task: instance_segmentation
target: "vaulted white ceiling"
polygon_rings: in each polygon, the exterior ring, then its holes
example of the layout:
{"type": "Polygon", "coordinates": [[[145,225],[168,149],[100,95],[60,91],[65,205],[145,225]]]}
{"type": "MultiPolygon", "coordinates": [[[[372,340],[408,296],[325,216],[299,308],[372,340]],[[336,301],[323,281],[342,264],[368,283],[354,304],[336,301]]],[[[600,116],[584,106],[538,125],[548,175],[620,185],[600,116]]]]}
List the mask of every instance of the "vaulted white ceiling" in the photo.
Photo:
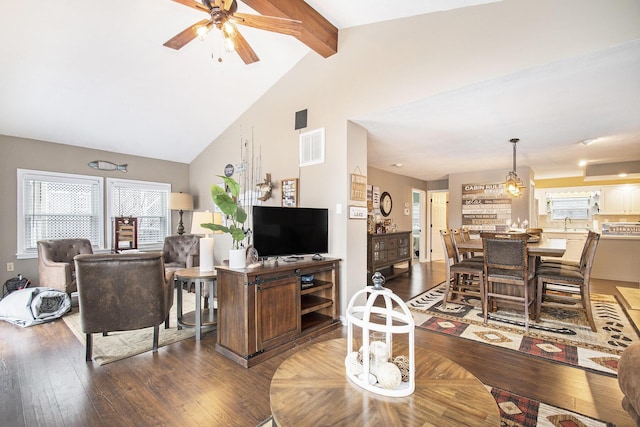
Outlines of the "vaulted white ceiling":
{"type": "MultiPolygon", "coordinates": [[[[242,33],[262,60],[247,67],[234,53],[225,54],[215,36],[193,41],[177,52],[161,44],[203,17],[198,12],[170,0],[115,0],[100,3],[63,0],[36,4],[6,1],[0,3],[0,58],[0,134],[9,135],[189,163],[306,54],[316,54],[295,38],[244,27],[242,33]]],[[[369,165],[428,180],[444,178],[448,173],[469,169],[469,155],[484,168],[510,168],[511,148],[504,136],[507,125],[510,137],[520,137],[518,163],[532,166],[538,178],[581,174],[575,163],[584,154],[604,163],[640,159],[640,45],[635,42],[589,54],[444,93],[387,111],[374,111],[352,118],[370,131],[369,165]],[[588,147],[578,143],[579,139],[602,137],[588,147]],[[401,171],[389,165],[398,162],[404,163],[401,171]],[[425,172],[424,164],[433,165],[425,172]]],[[[340,29],[422,14],[494,2],[485,0],[408,0],[392,3],[379,0],[306,0],[309,4],[340,29]]],[[[254,13],[239,1],[239,12],[254,13]]]]}

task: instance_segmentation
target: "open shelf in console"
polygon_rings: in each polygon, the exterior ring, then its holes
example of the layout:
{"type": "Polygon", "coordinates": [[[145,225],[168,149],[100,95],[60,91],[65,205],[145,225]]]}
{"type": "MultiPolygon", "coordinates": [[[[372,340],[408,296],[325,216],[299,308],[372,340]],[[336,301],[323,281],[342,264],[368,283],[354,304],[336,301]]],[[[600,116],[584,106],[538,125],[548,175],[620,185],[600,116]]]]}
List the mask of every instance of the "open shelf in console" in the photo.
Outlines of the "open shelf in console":
{"type": "Polygon", "coordinates": [[[329,316],[321,314],[317,312],[311,312],[301,316],[301,330],[306,331],[310,330],[314,327],[323,325],[328,324],[332,322],[332,318],[329,316]]]}
{"type": "Polygon", "coordinates": [[[308,294],[301,296],[301,305],[300,314],[304,315],[308,313],[320,310],[324,308],[329,307],[333,305],[333,301],[330,299],[321,297],[314,295],[308,294]]]}

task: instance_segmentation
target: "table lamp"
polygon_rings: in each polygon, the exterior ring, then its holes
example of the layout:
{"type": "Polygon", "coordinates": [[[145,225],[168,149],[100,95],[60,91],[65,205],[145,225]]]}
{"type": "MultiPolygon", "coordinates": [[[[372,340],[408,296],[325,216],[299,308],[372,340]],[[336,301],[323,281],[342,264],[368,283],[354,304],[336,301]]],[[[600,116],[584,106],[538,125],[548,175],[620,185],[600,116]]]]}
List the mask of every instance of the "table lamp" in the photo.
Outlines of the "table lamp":
{"type": "Polygon", "coordinates": [[[191,234],[204,235],[200,240],[200,271],[214,271],[214,240],[212,236],[215,232],[210,229],[202,227],[201,224],[211,223],[218,224],[222,224],[222,214],[207,211],[203,212],[193,212],[191,234]]]}
{"type": "Polygon", "coordinates": [[[192,195],[185,193],[170,193],[169,198],[169,209],[179,211],[179,222],[177,232],[178,236],[184,234],[183,213],[185,210],[189,211],[193,210],[193,199],[192,195]]]}

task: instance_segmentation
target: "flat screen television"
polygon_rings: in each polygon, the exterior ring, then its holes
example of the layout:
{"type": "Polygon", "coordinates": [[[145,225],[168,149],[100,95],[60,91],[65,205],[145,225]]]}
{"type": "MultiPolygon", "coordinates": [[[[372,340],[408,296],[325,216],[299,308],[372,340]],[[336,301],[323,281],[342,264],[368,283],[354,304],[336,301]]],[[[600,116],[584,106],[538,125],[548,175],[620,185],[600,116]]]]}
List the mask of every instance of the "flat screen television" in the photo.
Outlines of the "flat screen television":
{"type": "Polygon", "coordinates": [[[322,208],[302,208],[267,206],[253,206],[253,245],[258,252],[258,256],[262,258],[277,256],[284,256],[328,253],[328,209],[322,208]]]}

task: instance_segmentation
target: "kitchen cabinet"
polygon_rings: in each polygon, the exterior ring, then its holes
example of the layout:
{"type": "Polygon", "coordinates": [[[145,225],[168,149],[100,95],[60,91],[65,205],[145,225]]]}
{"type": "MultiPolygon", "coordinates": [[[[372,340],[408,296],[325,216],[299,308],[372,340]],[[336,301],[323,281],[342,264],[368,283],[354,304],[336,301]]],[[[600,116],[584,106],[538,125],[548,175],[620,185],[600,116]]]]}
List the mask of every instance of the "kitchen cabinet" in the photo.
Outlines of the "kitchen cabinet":
{"type": "Polygon", "coordinates": [[[614,186],[604,186],[602,189],[602,207],[601,214],[622,214],[626,215],[631,214],[640,214],[640,186],[636,185],[616,185],[614,186]]]}

